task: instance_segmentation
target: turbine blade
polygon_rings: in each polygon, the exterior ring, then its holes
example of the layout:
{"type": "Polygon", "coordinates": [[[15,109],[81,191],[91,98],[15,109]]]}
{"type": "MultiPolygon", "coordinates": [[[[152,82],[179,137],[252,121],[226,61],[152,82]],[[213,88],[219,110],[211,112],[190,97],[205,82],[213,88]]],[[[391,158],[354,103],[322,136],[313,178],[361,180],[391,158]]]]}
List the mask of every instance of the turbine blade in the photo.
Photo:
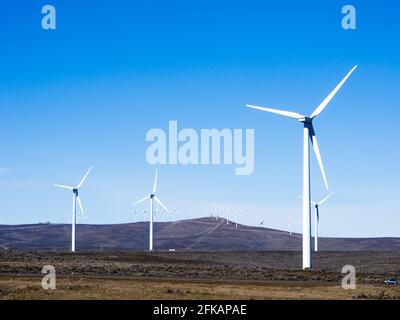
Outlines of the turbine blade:
{"type": "Polygon", "coordinates": [[[76,199],[80,208],[81,212],[84,217],[85,213],[83,209],[83,208],[79,195],[76,197],[76,199]]]}
{"type": "Polygon", "coordinates": [[[156,169],[154,181],[153,190],[152,194],[153,193],[154,195],[156,191],[157,181],[158,169],[156,169]]]}
{"type": "Polygon", "coordinates": [[[147,196],[142,199],[136,202],[134,205],[137,205],[146,200],[150,198],[150,196],[147,196]]]}
{"type": "Polygon", "coordinates": [[[257,106],[247,104],[246,106],[250,108],[268,112],[284,116],[294,118],[298,120],[305,117],[298,113],[282,110],[275,109],[257,106]]]}
{"type": "Polygon", "coordinates": [[[318,205],[321,205],[322,204],[330,198],[334,193],[335,192],[332,192],[329,194],[318,203],[318,205]]]}
{"type": "Polygon", "coordinates": [[[166,208],[164,204],[162,204],[162,202],[156,197],[154,197],[154,200],[168,213],[170,213],[168,209],[166,208]]]}
{"type": "Polygon", "coordinates": [[[54,186],[70,190],[73,190],[73,187],[63,185],[55,184],[54,185],[54,186]]]}
{"type": "Polygon", "coordinates": [[[81,180],[77,187],[78,190],[82,185],[86,179],[92,169],[92,167],[90,167],[84,176],[81,180]]]}
{"type": "Polygon", "coordinates": [[[312,126],[310,132],[310,138],[313,146],[314,152],[322,174],[324,181],[326,189],[329,191],[326,175],[323,164],[319,148],[315,133],[315,132],[312,126]]]}
{"type": "Polygon", "coordinates": [[[314,118],[320,114],[325,108],[333,98],[346,81],[357,67],[357,65],[355,65],[349,72],[335,88],[322,102],[314,111],[311,116],[311,118],[314,118]]]}
{"type": "MultiPolygon", "coordinates": [[[[310,201],[311,204],[315,205],[317,204],[313,201],[310,201]]],[[[302,200],[303,198],[303,197],[299,195],[298,198],[302,200]]]]}

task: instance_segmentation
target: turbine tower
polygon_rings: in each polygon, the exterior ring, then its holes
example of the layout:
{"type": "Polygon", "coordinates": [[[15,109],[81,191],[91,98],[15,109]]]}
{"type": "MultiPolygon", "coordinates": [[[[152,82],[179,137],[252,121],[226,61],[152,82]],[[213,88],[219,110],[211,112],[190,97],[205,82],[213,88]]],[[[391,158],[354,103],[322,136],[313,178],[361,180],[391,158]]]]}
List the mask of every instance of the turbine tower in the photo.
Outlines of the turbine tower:
{"type": "Polygon", "coordinates": [[[149,251],[153,251],[153,227],[154,205],[153,201],[155,200],[168,214],[170,212],[155,195],[156,194],[157,180],[158,170],[156,169],[153,187],[152,193],[151,193],[142,199],[136,202],[135,205],[137,205],[144,201],[148,199],[150,199],[150,223],[149,244],[149,251]]]}
{"type": "Polygon", "coordinates": [[[310,116],[305,116],[299,113],[286,111],[251,105],[247,105],[247,107],[280,115],[296,119],[303,124],[303,137],[304,141],[303,148],[303,269],[312,269],[311,248],[311,211],[310,200],[311,196],[310,175],[310,148],[309,141],[311,141],[321,171],[327,191],[329,189],[325,172],[320,153],[313,125],[313,120],[322,112],[353,72],[357,68],[356,64],[335,88],[322,102],[314,111],[310,116]]]}
{"type": "Polygon", "coordinates": [[[54,186],[70,190],[73,194],[72,209],[72,218],[71,225],[72,223],[71,242],[71,252],[74,253],[76,252],[75,248],[76,236],[76,217],[77,219],[76,210],[76,204],[78,203],[80,210],[82,215],[85,215],[81,201],[79,195],[79,190],[80,188],[83,184],[92,169],[92,167],[90,167],[84,176],[76,187],[73,187],[64,185],[54,184],[54,186]]]}

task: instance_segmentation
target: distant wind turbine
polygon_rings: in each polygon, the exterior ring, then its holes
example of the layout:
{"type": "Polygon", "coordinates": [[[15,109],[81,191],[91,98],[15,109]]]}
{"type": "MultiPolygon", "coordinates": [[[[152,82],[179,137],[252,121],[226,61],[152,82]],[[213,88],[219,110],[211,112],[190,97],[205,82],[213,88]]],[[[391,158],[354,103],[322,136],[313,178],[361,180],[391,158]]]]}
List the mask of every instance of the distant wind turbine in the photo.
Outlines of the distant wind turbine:
{"type": "Polygon", "coordinates": [[[219,204],[214,203],[215,211],[215,219],[218,220],[221,212],[222,212],[223,208],[224,207],[217,205],[219,204]]]}
{"type": "Polygon", "coordinates": [[[90,167],[84,176],[76,187],[73,187],[64,185],[54,184],[54,186],[70,190],[73,194],[72,211],[72,219],[71,223],[72,227],[71,240],[71,246],[70,248],[71,252],[75,253],[76,231],[75,233],[76,225],[76,217],[77,219],[76,210],[76,204],[78,203],[82,215],[85,215],[85,210],[84,212],[83,208],[79,195],[79,190],[80,188],[83,184],[92,169],[92,167],[90,167]]]}
{"type": "Polygon", "coordinates": [[[154,210],[154,217],[157,217],[158,216],[161,221],[162,219],[162,223],[163,222],[167,221],[165,219],[165,214],[168,213],[166,210],[161,210],[163,211],[159,210],[161,211],[154,210]]]}
{"type": "Polygon", "coordinates": [[[356,64],[335,88],[319,105],[310,116],[305,116],[296,112],[292,112],[281,110],[251,105],[248,104],[247,107],[280,115],[296,119],[302,123],[304,128],[303,133],[304,140],[303,149],[303,250],[303,269],[312,269],[311,246],[311,214],[310,199],[311,195],[310,178],[310,150],[309,141],[311,140],[318,163],[321,170],[325,185],[327,190],[329,189],[325,172],[318,145],[312,121],[322,112],[353,72],[357,68],[356,64]]]}
{"type": "MultiPolygon", "coordinates": [[[[329,199],[334,193],[335,192],[332,192],[318,202],[311,201],[311,203],[314,207],[315,208],[314,223],[314,228],[315,232],[314,237],[314,251],[317,252],[318,250],[318,241],[319,221],[319,206],[321,205],[329,199]]],[[[301,198],[303,197],[299,196],[300,199],[303,199],[301,198]]]]}
{"type": "Polygon", "coordinates": [[[229,222],[229,217],[231,214],[230,210],[228,207],[225,211],[226,223],[228,226],[229,222]]]}
{"type": "Polygon", "coordinates": [[[244,216],[241,214],[239,214],[236,210],[233,215],[235,220],[235,227],[237,230],[238,226],[238,218],[244,216]]]}
{"type": "Polygon", "coordinates": [[[302,223],[298,221],[296,221],[292,219],[291,218],[290,216],[289,219],[289,235],[292,236],[292,225],[295,224],[299,224],[301,225],[302,223]]]}
{"type": "Polygon", "coordinates": [[[156,169],[153,187],[152,192],[148,195],[142,199],[136,202],[135,205],[137,205],[141,203],[146,200],[150,199],[150,224],[149,245],[149,251],[153,251],[153,230],[154,210],[154,205],[153,201],[155,200],[168,214],[170,212],[169,211],[156,196],[155,193],[156,195],[157,180],[158,170],[156,169]]]}
{"type": "Polygon", "coordinates": [[[179,213],[178,209],[177,211],[177,206],[175,205],[173,210],[172,213],[172,221],[175,222],[176,222],[176,215],[180,214],[179,213]]]}

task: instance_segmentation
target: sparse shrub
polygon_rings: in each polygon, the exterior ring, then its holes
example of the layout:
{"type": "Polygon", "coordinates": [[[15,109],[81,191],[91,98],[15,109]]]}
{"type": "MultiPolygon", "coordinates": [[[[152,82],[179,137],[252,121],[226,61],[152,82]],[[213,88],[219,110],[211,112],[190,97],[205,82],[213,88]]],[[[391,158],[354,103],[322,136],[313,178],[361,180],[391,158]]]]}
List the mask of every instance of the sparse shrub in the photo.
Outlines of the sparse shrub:
{"type": "Polygon", "coordinates": [[[388,297],[386,293],[384,292],[386,291],[381,290],[383,291],[379,291],[381,292],[379,293],[377,298],[380,300],[387,299],[388,297]]]}
{"type": "Polygon", "coordinates": [[[366,294],[362,293],[361,293],[354,298],[356,299],[368,299],[368,296],[366,294]]]}

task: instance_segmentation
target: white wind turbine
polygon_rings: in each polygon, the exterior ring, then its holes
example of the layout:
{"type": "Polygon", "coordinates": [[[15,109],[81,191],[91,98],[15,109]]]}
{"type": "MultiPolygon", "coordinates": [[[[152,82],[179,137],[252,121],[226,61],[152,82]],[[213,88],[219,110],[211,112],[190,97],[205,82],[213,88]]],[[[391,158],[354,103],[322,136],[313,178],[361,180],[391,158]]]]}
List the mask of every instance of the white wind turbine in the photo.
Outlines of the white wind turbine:
{"type": "Polygon", "coordinates": [[[311,214],[310,199],[311,195],[310,180],[310,150],[309,141],[311,140],[313,147],[327,190],[329,190],[327,181],[314,129],[312,122],[325,108],[350,76],[357,67],[356,64],[335,88],[322,102],[314,111],[310,116],[305,116],[298,113],[262,107],[251,105],[247,105],[247,107],[264,111],[296,119],[303,124],[304,129],[303,162],[303,269],[308,269],[312,268],[311,253],[311,214]]]}
{"type": "MultiPolygon", "coordinates": [[[[314,207],[315,211],[314,220],[314,228],[315,232],[314,237],[314,251],[317,252],[318,250],[318,239],[319,219],[319,206],[321,205],[329,199],[334,193],[335,192],[332,192],[318,202],[311,201],[311,203],[314,207]]],[[[299,196],[300,199],[303,199],[301,198],[303,197],[299,196]]]]}
{"type": "Polygon", "coordinates": [[[172,213],[172,221],[175,222],[176,222],[176,215],[180,214],[179,213],[178,209],[177,211],[177,206],[175,205],[173,210],[172,213]]]}
{"type": "Polygon", "coordinates": [[[83,208],[79,195],[79,190],[80,188],[83,184],[92,169],[92,167],[90,167],[84,176],[76,187],[66,186],[64,185],[54,184],[54,186],[70,190],[73,194],[72,211],[72,219],[71,223],[72,227],[71,240],[71,252],[75,253],[76,232],[75,233],[76,227],[76,217],[77,219],[76,210],[76,205],[78,202],[82,215],[85,215],[85,210],[84,212],[83,208]]]}
{"type": "Polygon", "coordinates": [[[289,235],[292,236],[292,225],[295,224],[299,224],[301,225],[302,223],[298,221],[293,220],[290,216],[289,219],[289,235]]]}
{"type": "Polygon", "coordinates": [[[238,218],[243,216],[244,215],[240,214],[236,211],[235,210],[233,215],[235,220],[235,227],[237,230],[238,226],[238,218]]]}
{"type": "Polygon", "coordinates": [[[165,210],[160,211],[154,210],[154,216],[157,217],[157,216],[160,217],[162,217],[158,219],[163,221],[161,222],[165,222],[166,221],[165,216],[165,214],[169,213],[165,210]]]}
{"type": "Polygon", "coordinates": [[[219,206],[218,204],[214,203],[215,211],[215,219],[218,220],[219,220],[220,212],[222,212],[223,208],[224,207],[219,206]]]}
{"type": "Polygon", "coordinates": [[[229,217],[231,214],[231,212],[229,208],[228,207],[225,211],[226,220],[226,224],[229,225],[229,217]]]}
{"type": "Polygon", "coordinates": [[[142,202],[146,200],[150,199],[150,223],[149,244],[149,251],[153,251],[153,221],[154,209],[153,211],[154,205],[153,200],[154,200],[168,213],[170,212],[155,195],[156,191],[157,181],[158,170],[156,169],[153,188],[152,193],[148,195],[142,199],[136,202],[135,205],[137,205],[142,202]]]}

